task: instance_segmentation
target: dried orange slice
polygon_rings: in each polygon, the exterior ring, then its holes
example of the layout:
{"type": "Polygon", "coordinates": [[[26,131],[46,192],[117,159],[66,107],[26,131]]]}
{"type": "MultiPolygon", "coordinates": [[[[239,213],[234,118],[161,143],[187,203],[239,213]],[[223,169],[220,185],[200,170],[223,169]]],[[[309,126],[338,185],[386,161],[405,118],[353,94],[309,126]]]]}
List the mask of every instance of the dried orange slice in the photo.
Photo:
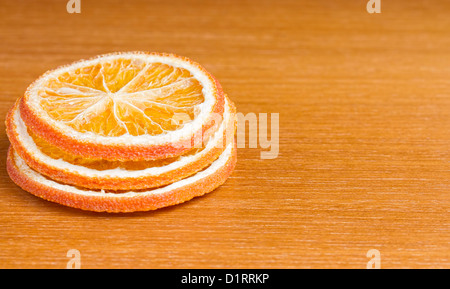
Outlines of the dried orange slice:
{"type": "Polygon", "coordinates": [[[42,175],[30,168],[22,158],[11,148],[8,153],[7,164],[7,170],[13,181],[25,190],[41,198],[64,205],[85,210],[104,212],[126,212],[145,211],[152,210],[181,203],[210,192],[225,182],[233,170],[236,162],[236,143],[229,144],[219,158],[208,167],[192,176],[166,186],[150,190],[111,192],[100,190],[91,190],[64,184],[55,181],[42,175]]]}
{"type": "Polygon", "coordinates": [[[226,97],[224,116],[220,123],[219,127],[206,143],[204,147],[196,148],[181,156],[161,160],[143,161],[110,161],[99,159],[85,159],[68,154],[33,134],[26,126],[21,117],[21,113],[18,107],[18,103],[13,107],[7,117],[6,123],[8,136],[14,149],[23,160],[34,170],[57,181],[72,185],[93,189],[118,190],[132,190],[153,188],[169,184],[187,177],[206,167],[218,158],[228,144],[233,142],[235,130],[235,105],[226,97]]]}
{"type": "Polygon", "coordinates": [[[20,103],[21,116],[28,128],[37,136],[71,154],[86,158],[101,159],[112,161],[127,161],[154,160],[182,155],[192,149],[194,145],[211,136],[206,133],[214,133],[210,129],[214,124],[214,114],[222,115],[224,110],[224,95],[221,87],[214,77],[198,64],[186,58],[169,54],[131,52],[104,55],[88,60],[83,60],[46,73],[30,85],[20,103]]]}

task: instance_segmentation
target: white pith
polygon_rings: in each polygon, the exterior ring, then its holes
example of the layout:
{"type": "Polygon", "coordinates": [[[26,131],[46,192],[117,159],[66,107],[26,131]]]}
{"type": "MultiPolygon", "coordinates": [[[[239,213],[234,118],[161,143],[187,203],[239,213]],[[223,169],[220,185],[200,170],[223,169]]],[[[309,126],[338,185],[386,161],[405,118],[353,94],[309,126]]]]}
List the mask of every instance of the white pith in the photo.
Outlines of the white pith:
{"type": "Polygon", "coordinates": [[[138,192],[130,191],[122,193],[108,193],[103,191],[83,190],[70,185],[61,184],[47,178],[31,169],[21,157],[15,151],[13,155],[14,162],[21,173],[26,175],[30,179],[42,185],[62,191],[78,195],[93,197],[102,197],[107,196],[113,198],[143,197],[151,195],[163,194],[191,184],[208,177],[209,176],[214,174],[226,165],[227,161],[231,159],[233,150],[234,143],[230,143],[217,160],[212,163],[209,167],[204,170],[199,172],[192,176],[166,186],[161,188],[153,189],[146,191],[142,191],[138,192]]]}
{"type": "MultiPolygon", "coordinates": [[[[161,145],[175,143],[185,140],[190,140],[194,133],[201,130],[202,126],[207,122],[213,112],[215,101],[216,103],[215,89],[215,85],[205,71],[196,65],[180,58],[172,56],[153,55],[149,54],[122,53],[120,54],[110,55],[86,61],[79,62],[68,66],[57,69],[47,74],[35,82],[31,88],[27,91],[26,101],[29,106],[43,121],[58,131],[61,135],[65,135],[80,142],[107,145],[115,145],[144,146],[161,145]],[[157,135],[149,135],[147,134],[136,136],[125,134],[118,137],[104,136],[99,135],[92,132],[80,132],[61,121],[57,121],[49,116],[40,105],[40,98],[37,93],[44,83],[50,79],[55,78],[63,73],[102,62],[106,62],[124,58],[143,61],[147,63],[162,63],[188,70],[197,81],[203,86],[202,91],[204,98],[204,102],[196,106],[196,110],[199,112],[193,121],[185,124],[179,129],[172,131],[167,131],[163,134],[157,135]]],[[[120,95],[110,97],[120,99],[120,95]]]]}
{"type": "Polygon", "coordinates": [[[18,139],[26,153],[34,158],[38,163],[43,163],[52,168],[58,170],[76,174],[86,178],[116,178],[121,179],[147,177],[156,176],[176,170],[193,162],[202,158],[215,148],[223,147],[224,143],[223,137],[225,132],[229,129],[235,129],[229,127],[230,121],[233,117],[229,101],[225,98],[225,109],[222,122],[217,130],[208,142],[203,150],[193,155],[181,156],[175,161],[167,165],[156,167],[151,167],[141,170],[127,170],[122,168],[118,168],[106,170],[98,170],[70,163],[62,159],[55,159],[42,152],[29,134],[27,128],[20,115],[20,109],[16,108],[12,115],[13,117],[12,121],[16,130],[16,134],[18,139]]]}

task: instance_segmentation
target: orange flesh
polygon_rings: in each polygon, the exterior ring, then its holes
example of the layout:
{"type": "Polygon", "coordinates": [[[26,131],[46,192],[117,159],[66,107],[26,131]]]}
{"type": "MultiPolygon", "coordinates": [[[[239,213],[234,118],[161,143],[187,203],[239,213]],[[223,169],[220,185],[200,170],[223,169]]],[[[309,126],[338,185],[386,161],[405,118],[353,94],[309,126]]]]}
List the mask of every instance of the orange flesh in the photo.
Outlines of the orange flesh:
{"type": "Polygon", "coordinates": [[[201,84],[187,70],[160,63],[147,64],[138,60],[118,59],[108,62],[104,62],[94,65],[63,73],[56,78],[49,79],[38,92],[41,107],[47,112],[50,117],[65,124],[82,133],[91,132],[101,136],[117,137],[124,135],[158,135],[179,129],[194,119],[198,113],[198,105],[204,102],[201,84]]]}

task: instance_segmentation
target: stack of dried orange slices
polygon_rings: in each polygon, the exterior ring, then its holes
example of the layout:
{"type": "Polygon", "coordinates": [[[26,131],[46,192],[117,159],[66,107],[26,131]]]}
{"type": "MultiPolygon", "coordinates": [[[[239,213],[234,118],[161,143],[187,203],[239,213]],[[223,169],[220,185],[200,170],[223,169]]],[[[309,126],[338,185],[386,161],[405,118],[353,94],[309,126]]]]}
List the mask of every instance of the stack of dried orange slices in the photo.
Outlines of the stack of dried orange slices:
{"type": "Polygon", "coordinates": [[[235,106],[224,94],[218,81],[198,64],[186,58],[168,54],[134,52],[103,55],[89,60],[83,60],[46,73],[32,84],[9,112],[6,122],[8,136],[12,145],[8,154],[7,169],[12,180],[25,190],[41,198],[68,206],[92,211],[123,212],[145,211],[178,204],[212,191],[225,182],[234,168],[236,162],[235,125],[235,106]]]}

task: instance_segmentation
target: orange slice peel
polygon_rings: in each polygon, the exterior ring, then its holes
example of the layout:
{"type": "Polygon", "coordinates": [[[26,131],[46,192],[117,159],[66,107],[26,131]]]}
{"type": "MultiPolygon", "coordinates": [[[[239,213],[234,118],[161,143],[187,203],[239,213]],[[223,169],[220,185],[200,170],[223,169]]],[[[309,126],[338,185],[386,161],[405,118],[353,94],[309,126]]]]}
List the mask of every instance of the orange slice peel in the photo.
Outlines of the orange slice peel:
{"type": "Polygon", "coordinates": [[[11,147],[8,153],[7,164],[7,170],[12,180],[22,188],[34,195],[52,202],[79,209],[100,212],[108,212],[112,213],[146,211],[153,210],[182,203],[212,191],[224,183],[232,172],[236,163],[236,145],[233,143],[228,145],[220,157],[207,168],[190,177],[163,187],[150,190],[132,191],[122,192],[118,193],[101,191],[94,191],[56,182],[38,173],[30,168],[11,147]]]}

